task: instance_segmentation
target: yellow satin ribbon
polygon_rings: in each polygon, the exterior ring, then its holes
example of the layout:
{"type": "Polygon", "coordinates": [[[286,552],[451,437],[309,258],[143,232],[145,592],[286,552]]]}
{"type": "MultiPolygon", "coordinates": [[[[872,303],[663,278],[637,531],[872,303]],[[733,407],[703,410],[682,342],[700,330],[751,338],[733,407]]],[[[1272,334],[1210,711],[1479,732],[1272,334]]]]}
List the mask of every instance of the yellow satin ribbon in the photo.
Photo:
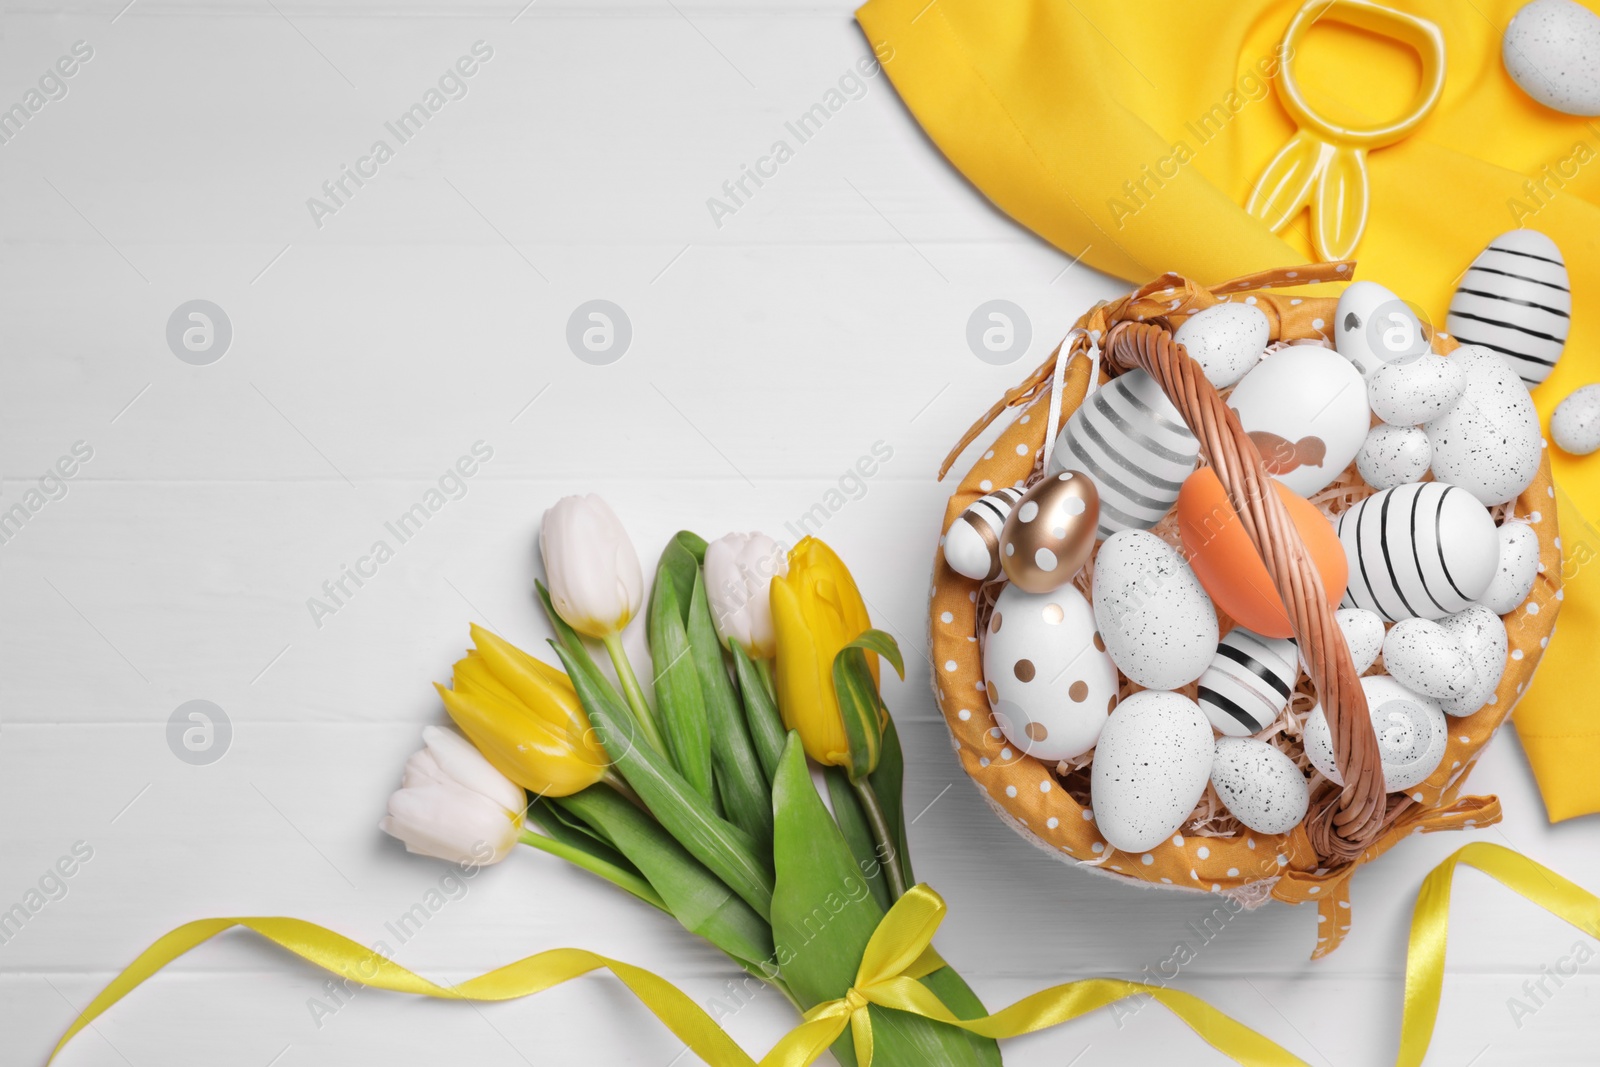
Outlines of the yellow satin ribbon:
{"type": "MultiPolygon", "coordinates": [[[[807,1067],[850,1027],[861,1067],[871,1067],[873,1045],[870,1006],[911,1012],[998,1040],[1050,1028],[1132,995],[1147,994],[1164,1004],[1210,1045],[1245,1067],[1306,1067],[1304,1061],[1190,994],[1142,983],[1102,978],[1078,980],[1042,990],[990,1015],[975,1020],[958,1020],[918,979],[944,965],[930,944],[947,908],[933,889],[919,884],[893,906],[869,940],[854,984],[844,997],[816,1006],[760,1060],[759,1067],[807,1067]]],[[[76,1034],[143,981],[199,944],[238,925],[330,972],[375,988],[448,999],[503,1001],[531,995],[599,969],[610,969],[673,1034],[711,1067],[757,1067],[756,1063],[684,992],[651,972],[583,950],[566,948],[538,953],[452,987],[438,986],[360,944],[315,924],[292,918],[211,918],[186,924],[161,937],[101,991],[56,1044],[51,1061],[76,1034]]],[[[1451,886],[1456,867],[1464,864],[1482,871],[1526,899],[1593,936],[1600,937],[1600,898],[1511,849],[1478,841],[1463,847],[1432,871],[1423,882],[1415,905],[1408,954],[1402,1034],[1396,1067],[1421,1067],[1435,1026],[1443,983],[1451,886]]]]}

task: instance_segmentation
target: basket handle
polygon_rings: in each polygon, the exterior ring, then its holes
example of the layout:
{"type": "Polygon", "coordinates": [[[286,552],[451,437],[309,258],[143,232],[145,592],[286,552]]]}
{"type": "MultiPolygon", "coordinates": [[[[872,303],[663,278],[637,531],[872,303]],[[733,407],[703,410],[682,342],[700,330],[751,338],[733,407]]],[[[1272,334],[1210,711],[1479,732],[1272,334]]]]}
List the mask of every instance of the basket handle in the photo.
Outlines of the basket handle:
{"type": "Polygon", "coordinates": [[[1309,675],[1328,720],[1336,759],[1345,786],[1314,804],[1304,823],[1314,851],[1333,866],[1354,860],[1377,838],[1386,819],[1388,800],[1383,780],[1380,754],[1362,687],[1316,568],[1281,500],[1270,487],[1257,447],[1195,361],[1165,328],[1154,323],[1123,321],[1110,329],[1105,348],[1109,362],[1121,369],[1141,368],[1152,376],[1183,417],[1214,470],[1284,602],[1309,675]]]}

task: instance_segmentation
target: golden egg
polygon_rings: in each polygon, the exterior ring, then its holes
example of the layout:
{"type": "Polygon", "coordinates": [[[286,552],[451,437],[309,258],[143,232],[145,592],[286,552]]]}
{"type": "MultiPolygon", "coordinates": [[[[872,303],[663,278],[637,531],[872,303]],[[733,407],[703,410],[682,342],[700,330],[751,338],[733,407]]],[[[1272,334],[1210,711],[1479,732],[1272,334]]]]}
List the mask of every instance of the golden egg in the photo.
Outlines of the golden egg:
{"type": "Polygon", "coordinates": [[[1010,582],[1028,593],[1048,593],[1069,583],[1087,559],[1094,548],[1100,507],[1099,494],[1092,480],[1081,472],[1069,470],[1047,476],[1029,488],[1007,518],[1000,537],[1001,566],[1010,582]]]}

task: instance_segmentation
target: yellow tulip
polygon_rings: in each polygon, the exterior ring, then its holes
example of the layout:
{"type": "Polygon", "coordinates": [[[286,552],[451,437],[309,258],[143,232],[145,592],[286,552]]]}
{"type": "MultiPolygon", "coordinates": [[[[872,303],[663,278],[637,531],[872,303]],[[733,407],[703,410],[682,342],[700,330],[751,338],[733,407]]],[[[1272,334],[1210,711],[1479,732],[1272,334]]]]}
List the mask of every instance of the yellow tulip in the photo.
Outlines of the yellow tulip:
{"type": "MultiPolygon", "coordinates": [[[[836,554],[822,541],[806,537],[789,554],[788,573],[771,579],[770,600],[777,647],[776,682],[779,709],[786,727],[798,731],[806,754],[820,763],[848,767],[852,761],[833,676],[834,661],[839,652],[872,626],[870,617],[850,572],[836,554]]],[[[866,655],[875,683],[878,677],[878,656],[870,652],[866,655]]]]}
{"type": "Polygon", "coordinates": [[[472,633],[478,647],[454,665],[452,688],[436,686],[451,718],[499,772],[538,796],[566,796],[593,785],[606,775],[609,761],[566,675],[475,625],[472,633]]]}

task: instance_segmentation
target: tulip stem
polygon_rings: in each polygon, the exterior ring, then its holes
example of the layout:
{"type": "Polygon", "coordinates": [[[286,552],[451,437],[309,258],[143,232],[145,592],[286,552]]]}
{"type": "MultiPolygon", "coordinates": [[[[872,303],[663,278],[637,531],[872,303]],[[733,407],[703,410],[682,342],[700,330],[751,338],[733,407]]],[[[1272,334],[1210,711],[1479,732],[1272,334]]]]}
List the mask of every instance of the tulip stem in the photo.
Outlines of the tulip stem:
{"type": "Polygon", "coordinates": [[[570,845],[525,829],[518,835],[521,843],[565,860],[611,882],[649,904],[670,914],[670,910],[656,891],[642,878],[570,845]]]}
{"type": "Polygon", "coordinates": [[[601,639],[613,663],[630,709],[649,742],[656,751],[666,753],[667,749],[655,722],[654,717],[622,644],[620,634],[612,634],[601,639]]]}
{"type": "Polygon", "coordinates": [[[860,801],[876,844],[880,868],[885,874],[890,894],[891,902],[899,900],[907,890],[896,843],[878,797],[870,781],[865,775],[851,783],[860,801]]]}

